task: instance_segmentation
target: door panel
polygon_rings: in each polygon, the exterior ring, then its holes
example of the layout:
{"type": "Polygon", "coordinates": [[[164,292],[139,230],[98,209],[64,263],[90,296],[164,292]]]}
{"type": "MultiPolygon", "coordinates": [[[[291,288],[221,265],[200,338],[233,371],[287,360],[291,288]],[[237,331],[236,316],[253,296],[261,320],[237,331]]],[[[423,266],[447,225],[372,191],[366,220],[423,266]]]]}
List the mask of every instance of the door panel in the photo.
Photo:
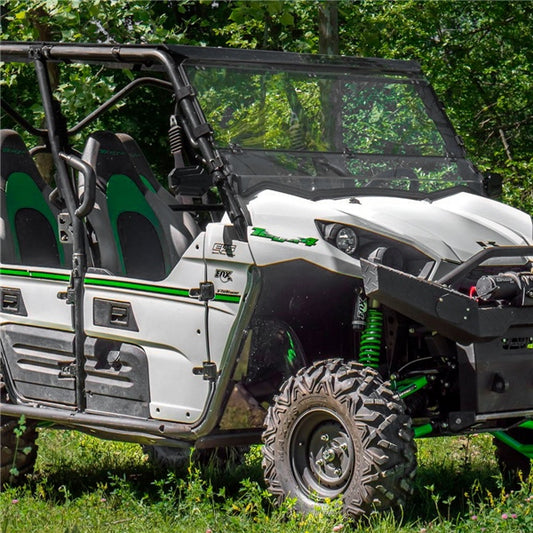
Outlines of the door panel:
{"type": "Polygon", "coordinates": [[[206,357],[205,304],[188,295],[190,290],[198,287],[205,275],[203,256],[204,237],[202,233],[193,243],[167,278],[161,281],[151,281],[89,273],[86,277],[84,310],[85,334],[100,341],[112,341],[136,346],[146,354],[146,365],[143,370],[133,374],[138,390],[136,409],[144,402],[148,402],[148,414],[155,419],[184,422],[193,422],[199,418],[203,410],[209,390],[208,385],[201,377],[193,375],[193,368],[201,366],[206,357]]]}

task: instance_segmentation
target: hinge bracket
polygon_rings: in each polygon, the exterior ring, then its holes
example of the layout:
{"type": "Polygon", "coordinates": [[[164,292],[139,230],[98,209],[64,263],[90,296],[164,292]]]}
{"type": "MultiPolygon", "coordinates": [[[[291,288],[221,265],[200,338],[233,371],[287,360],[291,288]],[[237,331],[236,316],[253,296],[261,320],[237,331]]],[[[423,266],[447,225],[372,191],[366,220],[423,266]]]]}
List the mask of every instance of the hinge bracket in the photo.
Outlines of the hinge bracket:
{"type": "Polygon", "coordinates": [[[193,375],[199,375],[203,376],[203,379],[207,381],[216,381],[218,373],[216,363],[208,361],[204,361],[201,367],[193,367],[193,375]]]}

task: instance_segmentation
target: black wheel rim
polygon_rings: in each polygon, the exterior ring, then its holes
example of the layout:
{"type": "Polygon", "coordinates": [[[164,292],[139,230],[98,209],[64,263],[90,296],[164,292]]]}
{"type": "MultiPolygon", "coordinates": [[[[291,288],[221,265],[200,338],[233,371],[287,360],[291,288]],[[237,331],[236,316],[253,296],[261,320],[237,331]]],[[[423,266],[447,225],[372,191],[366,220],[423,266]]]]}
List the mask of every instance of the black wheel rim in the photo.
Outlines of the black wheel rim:
{"type": "Polygon", "coordinates": [[[308,410],[297,419],[289,438],[292,472],[299,486],[308,497],[319,500],[336,497],[345,491],[353,476],[355,461],[354,445],[349,432],[339,417],[331,410],[323,408],[316,408],[308,410]]]}

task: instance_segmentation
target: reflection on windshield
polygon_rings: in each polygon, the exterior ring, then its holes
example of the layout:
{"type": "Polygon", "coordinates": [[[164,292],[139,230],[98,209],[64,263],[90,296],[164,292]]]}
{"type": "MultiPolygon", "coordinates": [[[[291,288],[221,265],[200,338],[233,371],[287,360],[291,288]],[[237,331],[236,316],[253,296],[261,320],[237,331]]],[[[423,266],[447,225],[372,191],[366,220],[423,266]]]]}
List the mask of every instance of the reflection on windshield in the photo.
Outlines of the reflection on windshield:
{"type": "Polygon", "coordinates": [[[480,181],[478,177],[465,162],[450,158],[440,129],[428,113],[427,102],[422,99],[418,82],[396,75],[357,75],[338,72],[316,74],[286,71],[211,67],[191,68],[190,75],[207,119],[213,129],[215,141],[223,156],[239,179],[241,193],[260,187],[277,187],[282,185],[307,191],[385,187],[391,189],[429,192],[480,181]]]}

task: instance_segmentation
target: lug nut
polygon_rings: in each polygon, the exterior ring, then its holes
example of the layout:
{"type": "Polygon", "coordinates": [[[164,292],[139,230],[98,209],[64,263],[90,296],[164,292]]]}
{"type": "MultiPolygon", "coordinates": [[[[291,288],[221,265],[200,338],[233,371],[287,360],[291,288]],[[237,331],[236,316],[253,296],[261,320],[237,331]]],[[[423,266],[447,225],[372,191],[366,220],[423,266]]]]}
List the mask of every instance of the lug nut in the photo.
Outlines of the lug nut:
{"type": "Polygon", "coordinates": [[[322,433],[321,439],[322,441],[327,442],[331,439],[330,438],[328,434],[324,433],[323,435],[322,433]]]}

